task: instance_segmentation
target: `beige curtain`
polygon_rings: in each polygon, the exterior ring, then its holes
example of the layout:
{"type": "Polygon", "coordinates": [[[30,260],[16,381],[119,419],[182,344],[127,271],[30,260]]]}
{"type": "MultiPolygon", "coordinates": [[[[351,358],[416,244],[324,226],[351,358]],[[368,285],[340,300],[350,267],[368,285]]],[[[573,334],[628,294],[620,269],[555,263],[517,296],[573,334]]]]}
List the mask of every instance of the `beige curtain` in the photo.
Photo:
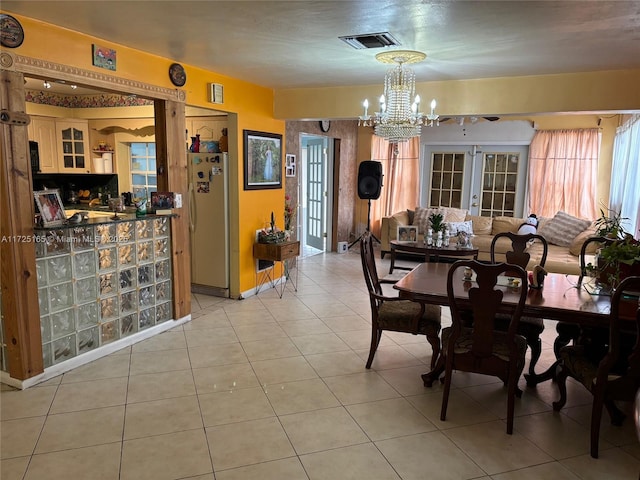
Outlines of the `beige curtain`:
{"type": "Polygon", "coordinates": [[[529,152],[529,212],[545,217],[553,217],[559,210],[580,218],[593,219],[597,217],[596,193],[598,156],[600,147],[601,135],[599,129],[578,129],[574,130],[559,130],[537,131],[532,141],[529,152]]]}
{"type": "Polygon", "coordinates": [[[372,201],[371,214],[371,231],[379,238],[382,217],[387,216],[405,209],[413,209],[418,205],[420,180],[419,175],[419,137],[414,137],[403,143],[391,144],[388,140],[374,135],[372,139],[372,159],[382,163],[383,179],[383,185],[380,198],[372,201]]]}

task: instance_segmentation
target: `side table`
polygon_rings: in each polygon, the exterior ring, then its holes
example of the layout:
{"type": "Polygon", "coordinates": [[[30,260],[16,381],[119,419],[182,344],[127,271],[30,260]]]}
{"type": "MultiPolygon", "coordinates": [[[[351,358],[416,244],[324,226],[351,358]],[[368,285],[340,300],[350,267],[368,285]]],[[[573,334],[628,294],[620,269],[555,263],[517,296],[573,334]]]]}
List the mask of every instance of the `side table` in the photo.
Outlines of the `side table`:
{"type": "Polygon", "coordinates": [[[297,291],[298,273],[297,264],[297,260],[300,250],[300,241],[288,241],[290,242],[270,243],[255,243],[253,247],[253,255],[255,259],[273,262],[272,265],[263,270],[256,273],[256,293],[257,295],[265,284],[270,284],[276,291],[281,299],[282,298],[287,282],[290,281],[295,291],[297,291]],[[276,281],[274,270],[276,261],[282,265],[283,276],[276,281]]]}

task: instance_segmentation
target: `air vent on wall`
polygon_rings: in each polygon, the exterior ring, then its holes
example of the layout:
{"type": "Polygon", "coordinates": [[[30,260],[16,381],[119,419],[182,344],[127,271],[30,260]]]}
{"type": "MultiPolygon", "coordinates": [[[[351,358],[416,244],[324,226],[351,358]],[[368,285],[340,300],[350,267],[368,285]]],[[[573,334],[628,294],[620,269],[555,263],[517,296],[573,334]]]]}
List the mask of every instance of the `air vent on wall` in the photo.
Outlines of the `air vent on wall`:
{"type": "Polygon", "coordinates": [[[401,45],[399,41],[392,36],[389,32],[383,32],[379,33],[375,33],[358,35],[343,36],[339,37],[344,42],[356,49],[367,49],[401,45]]]}

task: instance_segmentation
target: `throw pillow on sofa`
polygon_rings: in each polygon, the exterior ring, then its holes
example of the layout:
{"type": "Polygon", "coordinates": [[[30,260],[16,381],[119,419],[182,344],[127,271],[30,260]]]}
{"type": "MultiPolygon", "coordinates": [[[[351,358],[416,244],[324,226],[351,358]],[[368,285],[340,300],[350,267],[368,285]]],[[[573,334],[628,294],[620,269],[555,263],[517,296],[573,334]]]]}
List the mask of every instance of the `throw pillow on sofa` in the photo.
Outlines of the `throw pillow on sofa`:
{"type": "Polygon", "coordinates": [[[478,216],[467,214],[465,220],[466,221],[472,221],[472,227],[475,235],[490,235],[492,231],[492,227],[493,217],[488,217],[478,216]]]}
{"type": "Polygon", "coordinates": [[[548,243],[566,247],[570,246],[575,237],[576,237],[590,226],[592,222],[588,220],[581,219],[570,215],[564,212],[557,212],[555,216],[550,220],[542,225],[542,227],[538,230],[538,234],[544,237],[548,243]]]}
{"type": "Polygon", "coordinates": [[[443,213],[445,222],[461,222],[465,221],[469,210],[457,208],[451,207],[439,207],[443,213]]]}
{"type": "Polygon", "coordinates": [[[439,214],[443,214],[442,210],[438,207],[434,208],[430,208],[416,207],[414,217],[413,225],[418,226],[418,233],[424,234],[430,226],[429,216],[434,213],[439,214]]]}
{"type": "Polygon", "coordinates": [[[472,220],[460,222],[446,222],[447,228],[448,226],[450,236],[457,236],[461,232],[467,233],[469,235],[473,235],[473,229],[472,220]]]}

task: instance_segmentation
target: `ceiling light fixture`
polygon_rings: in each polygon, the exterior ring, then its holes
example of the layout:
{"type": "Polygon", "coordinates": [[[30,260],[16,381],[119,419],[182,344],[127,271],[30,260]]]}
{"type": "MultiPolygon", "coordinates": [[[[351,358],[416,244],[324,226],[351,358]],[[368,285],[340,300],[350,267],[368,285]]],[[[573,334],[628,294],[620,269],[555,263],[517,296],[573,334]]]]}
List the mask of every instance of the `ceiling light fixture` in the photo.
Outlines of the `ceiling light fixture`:
{"type": "Polygon", "coordinates": [[[73,90],[77,89],[77,85],[73,84],[72,85],[71,83],[70,88],[73,90]]]}
{"type": "Polygon", "coordinates": [[[51,85],[49,81],[45,80],[44,82],[43,80],[43,87],[46,89],[50,89],[51,87],[51,85]]]}
{"type": "Polygon", "coordinates": [[[415,72],[403,65],[420,62],[426,58],[426,54],[416,51],[399,50],[383,52],[376,55],[376,59],[382,63],[397,65],[386,72],[384,84],[384,92],[380,99],[380,111],[374,113],[373,117],[367,113],[369,104],[367,98],[363,103],[365,114],[359,117],[359,125],[366,126],[374,126],[374,134],[387,139],[392,143],[406,142],[410,138],[420,136],[422,125],[434,126],[434,120],[437,126],[439,115],[435,113],[436,101],[432,100],[430,106],[430,113],[424,115],[419,111],[420,103],[420,96],[415,94],[415,72]]]}

